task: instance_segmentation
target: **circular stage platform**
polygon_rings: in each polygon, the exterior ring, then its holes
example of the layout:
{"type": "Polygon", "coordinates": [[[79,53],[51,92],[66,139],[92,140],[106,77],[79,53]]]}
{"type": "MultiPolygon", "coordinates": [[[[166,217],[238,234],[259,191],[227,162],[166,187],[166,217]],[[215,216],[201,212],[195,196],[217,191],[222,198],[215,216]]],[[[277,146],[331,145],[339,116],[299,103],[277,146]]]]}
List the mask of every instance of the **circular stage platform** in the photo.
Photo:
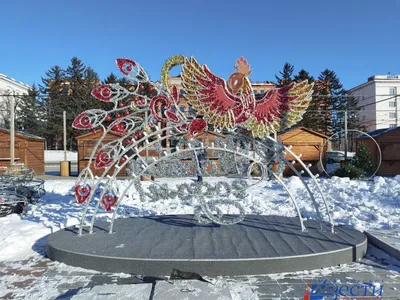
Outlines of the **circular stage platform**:
{"type": "Polygon", "coordinates": [[[119,219],[115,221],[113,234],[108,234],[108,222],[96,222],[93,234],[77,235],[77,228],[70,227],[49,235],[47,243],[47,254],[49,258],[70,265],[107,272],[120,272],[152,276],[169,276],[173,268],[209,276],[224,275],[248,275],[277,273],[316,269],[351,262],[363,257],[367,250],[367,238],[363,233],[346,226],[335,227],[336,234],[331,234],[328,224],[324,224],[322,230],[319,222],[312,220],[305,221],[306,231],[302,232],[297,218],[277,216],[247,215],[243,222],[229,226],[222,226],[214,224],[202,225],[197,223],[193,215],[166,215],[160,216],[119,219]]]}

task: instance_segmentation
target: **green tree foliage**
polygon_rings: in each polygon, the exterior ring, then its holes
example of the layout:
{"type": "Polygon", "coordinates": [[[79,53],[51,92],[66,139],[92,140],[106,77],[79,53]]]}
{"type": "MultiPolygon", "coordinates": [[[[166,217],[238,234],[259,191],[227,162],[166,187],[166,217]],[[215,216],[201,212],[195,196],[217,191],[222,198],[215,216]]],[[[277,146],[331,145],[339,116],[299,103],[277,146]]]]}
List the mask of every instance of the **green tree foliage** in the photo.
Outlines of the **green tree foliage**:
{"type": "Polygon", "coordinates": [[[369,176],[373,173],[373,169],[371,153],[369,152],[367,147],[364,143],[360,143],[358,146],[357,152],[352,161],[347,163],[343,166],[336,170],[330,175],[341,177],[348,177],[351,179],[357,179],[369,176]]]}
{"type": "Polygon", "coordinates": [[[337,169],[330,175],[334,176],[343,177],[348,177],[351,179],[359,179],[365,176],[365,171],[361,168],[359,168],[350,163],[345,165],[344,166],[337,169]]]}
{"type": "Polygon", "coordinates": [[[292,82],[293,81],[293,77],[292,77],[294,70],[294,66],[286,62],[284,65],[283,70],[279,72],[280,74],[280,76],[275,75],[277,86],[280,87],[284,86],[292,82]]]}
{"type": "MultiPolygon", "coordinates": [[[[68,67],[64,70],[57,66],[51,68],[42,79],[42,84],[40,85],[41,101],[38,106],[43,108],[43,114],[42,118],[45,124],[45,132],[44,137],[47,139],[49,148],[60,148],[62,144],[63,132],[63,121],[62,119],[63,111],[66,111],[67,119],[67,139],[69,148],[73,150],[76,136],[83,134],[81,130],[74,130],[71,125],[78,114],[90,109],[103,109],[109,111],[114,107],[114,103],[108,103],[95,99],[91,94],[94,89],[102,84],[118,84],[127,89],[131,90],[135,87],[125,78],[119,78],[112,73],[101,82],[98,75],[92,68],[87,66],[77,57],[73,57],[68,67]]],[[[150,84],[146,83],[141,85],[138,91],[139,96],[126,99],[123,103],[119,103],[120,107],[129,107],[131,103],[141,96],[146,96],[150,98],[156,94],[156,90],[150,84]]],[[[123,109],[111,115],[107,125],[119,117],[130,113],[129,109],[123,109]]]]}
{"type": "Polygon", "coordinates": [[[43,123],[41,120],[42,115],[39,95],[39,91],[36,85],[33,84],[27,95],[23,95],[20,100],[19,103],[20,110],[18,112],[18,117],[16,120],[16,128],[21,131],[32,134],[41,136],[44,133],[42,129],[43,127],[43,123]]]}
{"type": "Polygon", "coordinates": [[[373,173],[372,157],[365,143],[360,143],[356,154],[352,161],[339,168],[334,171],[331,175],[341,177],[348,177],[351,179],[359,179],[364,177],[369,176],[373,173]]]}
{"type": "Polygon", "coordinates": [[[65,72],[60,66],[56,65],[46,72],[46,77],[42,77],[42,83],[39,87],[39,90],[43,98],[41,105],[43,115],[42,116],[45,125],[44,130],[43,137],[45,137],[50,148],[59,146],[59,142],[63,135],[62,118],[62,112],[66,102],[66,97],[68,94],[68,86],[65,81],[65,72]]]}
{"type": "Polygon", "coordinates": [[[107,76],[105,80],[102,81],[103,84],[115,84],[119,82],[118,77],[113,73],[109,73],[111,74],[107,76]]]}
{"type": "Polygon", "coordinates": [[[294,80],[297,82],[302,82],[300,81],[308,80],[308,83],[310,83],[314,82],[314,78],[306,70],[302,69],[294,76],[294,80]]]}
{"type": "Polygon", "coordinates": [[[57,148],[62,145],[63,131],[63,112],[66,111],[67,121],[67,139],[69,144],[69,148],[73,148],[75,136],[82,133],[72,129],[71,125],[76,116],[80,113],[91,108],[102,108],[105,103],[95,100],[91,95],[91,91],[101,83],[96,72],[91,67],[86,67],[80,59],[73,57],[69,66],[64,71],[60,66],[55,66],[46,72],[46,77],[42,78],[42,85],[40,85],[40,91],[43,96],[43,118],[46,124],[46,129],[45,136],[48,142],[49,148],[57,148]]]}
{"type": "Polygon", "coordinates": [[[366,175],[370,175],[374,172],[373,171],[372,157],[365,143],[360,143],[357,150],[356,154],[352,162],[353,165],[359,168],[362,168],[366,173],[366,175]]]}

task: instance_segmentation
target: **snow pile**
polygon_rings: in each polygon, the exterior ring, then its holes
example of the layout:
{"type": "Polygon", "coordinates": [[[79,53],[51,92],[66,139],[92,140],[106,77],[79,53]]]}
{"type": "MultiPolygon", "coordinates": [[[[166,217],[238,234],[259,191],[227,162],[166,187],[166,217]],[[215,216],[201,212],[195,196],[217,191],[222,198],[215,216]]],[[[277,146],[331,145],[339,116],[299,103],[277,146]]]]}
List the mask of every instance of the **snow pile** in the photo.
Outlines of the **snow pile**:
{"type": "Polygon", "coordinates": [[[22,219],[16,214],[13,214],[1,219],[0,224],[0,252],[1,254],[0,261],[5,260],[9,260],[21,257],[22,258],[26,257],[26,253],[33,254],[33,248],[39,244],[44,242],[41,238],[49,233],[49,230],[40,223],[22,219]]]}
{"type": "MultiPolygon", "coordinates": [[[[46,195],[36,204],[29,206],[26,214],[21,216],[11,215],[0,218],[0,260],[21,259],[37,254],[37,247],[43,247],[42,242],[46,235],[65,227],[80,223],[83,206],[76,204],[73,193],[74,180],[49,180],[45,182],[46,195]]],[[[322,191],[328,202],[328,207],[335,223],[349,225],[359,230],[376,229],[400,229],[400,176],[392,178],[377,177],[372,181],[360,181],[334,177],[330,179],[318,179],[322,191]]],[[[296,216],[296,210],[285,189],[276,181],[264,181],[248,190],[248,197],[242,202],[247,214],[255,214],[296,216]]],[[[196,203],[176,198],[157,201],[140,201],[139,196],[133,192],[133,196],[128,198],[120,205],[119,216],[123,217],[171,214],[193,214],[196,203]]],[[[303,217],[316,219],[318,216],[313,205],[313,202],[299,177],[284,178],[284,180],[297,202],[303,217]]],[[[326,220],[326,211],[321,197],[314,184],[310,184],[321,212],[326,220]]],[[[112,215],[101,209],[97,219],[108,219],[112,215]]],[[[179,183],[178,179],[157,179],[162,183],[179,183]]],[[[92,214],[96,204],[92,202],[89,206],[88,217],[92,214]]],[[[219,177],[204,179],[210,182],[223,180],[219,177]]],[[[129,180],[120,180],[121,187],[128,185],[129,180]]],[[[143,182],[144,188],[148,186],[149,182],[143,182]]]]}
{"type": "MultiPolygon", "coordinates": [[[[64,161],[64,151],[60,150],[45,150],[44,157],[45,163],[58,163],[62,161],[64,161]]],[[[77,152],[71,151],[67,151],[67,161],[76,162],[77,162],[77,156],[78,158],[77,152]]]]}

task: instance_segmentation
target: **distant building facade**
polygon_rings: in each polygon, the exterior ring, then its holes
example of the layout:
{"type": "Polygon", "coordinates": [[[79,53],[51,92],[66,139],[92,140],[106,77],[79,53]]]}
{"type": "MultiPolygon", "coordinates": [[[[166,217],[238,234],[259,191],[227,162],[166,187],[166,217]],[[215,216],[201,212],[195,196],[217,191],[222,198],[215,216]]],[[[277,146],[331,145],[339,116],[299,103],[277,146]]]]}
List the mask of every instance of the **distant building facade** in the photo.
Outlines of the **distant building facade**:
{"type": "MultiPolygon", "coordinates": [[[[10,103],[11,97],[14,97],[16,107],[17,106],[20,95],[28,94],[28,92],[31,88],[31,86],[21,82],[16,81],[14,78],[10,78],[5,75],[0,73],[0,128],[4,128],[10,119],[10,103]]],[[[16,118],[18,111],[18,107],[16,110],[16,118]]]]}
{"type": "Polygon", "coordinates": [[[350,93],[358,99],[358,104],[361,108],[359,115],[359,119],[369,132],[379,129],[399,127],[400,125],[399,115],[400,111],[399,107],[400,103],[400,75],[376,75],[368,78],[368,81],[360,85],[350,89],[350,93]]]}

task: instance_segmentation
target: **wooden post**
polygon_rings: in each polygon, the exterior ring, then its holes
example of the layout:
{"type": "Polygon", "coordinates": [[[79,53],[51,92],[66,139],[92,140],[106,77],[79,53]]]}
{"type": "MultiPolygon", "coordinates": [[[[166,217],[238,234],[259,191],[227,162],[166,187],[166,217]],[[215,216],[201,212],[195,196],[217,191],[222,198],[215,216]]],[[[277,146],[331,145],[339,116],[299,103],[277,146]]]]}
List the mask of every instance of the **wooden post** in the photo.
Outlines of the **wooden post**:
{"type": "Polygon", "coordinates": [[[15,157],[14,147],[15,147],[15,123],[14,105],[15,101],[14,96],[15,96],[15,92],[14,92],[10,99],[10,166],[14,165],[15,157]]]}
{"type": "MultiPolygon", "coordinates": [[[[145,123],[144,130],[146,130],[148,125],[148,113],[146,110],[145,115],[145,123]]],[[[147,146],[145,151],[146,159],[146,164],[148,164],[149,159],[149,155],[148,146],[147,146]]],[[[148,142],[148,137],[147,140],[148,142]]]]}
{"type": "Polygon", "coordinates": [[[66,153],[67,146],[66,127],[66,111],[63,111],[63,132],[64,148],[64,161],[67,161],[67,151],[66,153]]]}
{"type": "Polygon", "coordinates": [[[348,129],[347,119],[348,115],[346,110],[344,113],[344,136],[345,134],[344,140],[345,146],[344,144],[345,154],[345,163],[347,162],[348,150],[348,139],[347,141],[348,129]]]}
{"type": "Polygon", "coordinates": [[[63,134],[64,154],[64,161],[60,162],[60,175],[64,177],[66,177],[70,176],[71,170],[71,166],[69,161],[67,161],[67,147],[66,128],[66,111],[64,111],[63,114],[63,134]]]}

